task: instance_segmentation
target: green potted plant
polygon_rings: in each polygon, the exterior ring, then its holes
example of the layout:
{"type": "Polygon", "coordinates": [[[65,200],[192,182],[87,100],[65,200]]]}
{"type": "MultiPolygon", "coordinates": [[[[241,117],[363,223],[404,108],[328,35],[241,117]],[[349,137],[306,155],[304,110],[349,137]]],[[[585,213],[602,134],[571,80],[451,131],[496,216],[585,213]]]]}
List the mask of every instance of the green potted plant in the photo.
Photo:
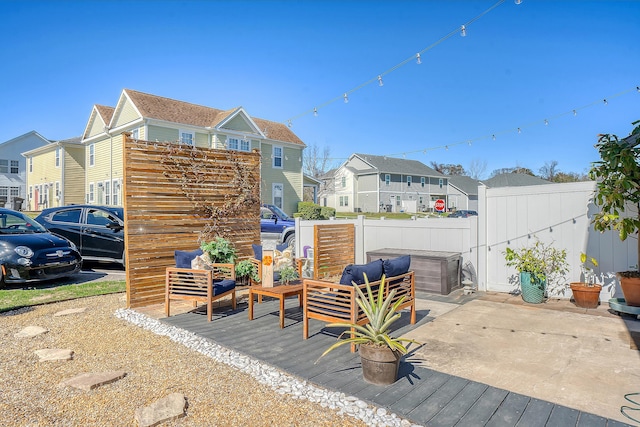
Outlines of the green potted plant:
{"type": "Polygon", "coordinates": [[[574,302],[577,306],[584,308],[595,308],[598,306],[600,293],[602,285],[596,283],[597,277],[594,272],[594,268],[598,267],[598,262],[595,258],[586,256],[586,253],[581,253],[580,257],[581,265],[581,278],[584,278],[584,281],[570,283],[570,287],[572,291],[574,302]]]}
{"type": "MultiPolygon", "coordinates": [[[[594,217],[592,221],[595,229],[599,231],[614,230],[618,231],[620,240],[625,241],[629,235],[637,234],[640,229],[640,129],[640,121],[636,121],[631,124],[636,126],[628,137],[620,141],[616,135],[604,134],[599,136],[598,142],[595,146],[599,152],[601,160],[593,163],[589,173],[589,178],[597,181],[594,202],[601,209],[594,217]],[[634,212],[634,215],[624,215],[623,212],[634,212]]],[[[638,263],[631,270],[617,272],[627,306],[640,306],[640,273],[638,269],[640,264],[640,239],[638,239],[638,263]]]]}
{"type": "Polygon", "coordinates": [[[404,295],[393,304],[396,292],[395,288],[385,297],[385,276],[382,276],[376,296],[370,286],[368,279],[365,273],[366,296],[358,285],[353,284],[358,294],[356,301],[368,320],[368,324],[362,325],[355,323],[331,323],[326,327],[341,327],[350,328],[339,335],[339,341],[328,348],[320,357],[343,345],[350,344],[359,344],[358,350],[361,359],[364,381],[379,385],[388,385],[396,382],[401,356],[409,352],[403,343],[410,343],[421,344],[414,340],[401,337],[395,338],[390,335],[390,326],[402,316],[397,309],[404,301],[404,295]],[[347,339],[342,339],[343,335],[351,335],[347,339]]]}
{"type": "Polygon", "coordinates": [[[237,258],[236,251],[232,244],[228,240],[218,236],[215,240],[201,243],[201,250],[208,255],[212,263],[235,263],[237,258]]]}
{"type": "Polygon", "coordinates": [[[534,303],[542,303],[549,290],[554,289],[560,289],[560,292],[564,293],[564,286],[559,277],[566,274],[569,270],[566,258],[566,250],[560,250],[536,240],[535,244],[530,247],[525,247],[517,249],[507,248],[504,254],[507,266],[515,268],[519,273],[522,298],[525,302],[534,303]]]}
{"type": "Polygon", "coordinates": [[[298,273],[294,267],[290,266],[287,266],[282,268],[279,272],[279,281],[285,285],[289,285],[289,283],[293,281],[298,279],[299,277],[298,273]]]}
{"type": "Polygon", "coordinates": [[[235,266],[236,280],[238,286],[246,286],[250,284],[250,280],[256,283],[260,282],[260,279],[256,265],[247,259],[239,261],[235,266]]]}

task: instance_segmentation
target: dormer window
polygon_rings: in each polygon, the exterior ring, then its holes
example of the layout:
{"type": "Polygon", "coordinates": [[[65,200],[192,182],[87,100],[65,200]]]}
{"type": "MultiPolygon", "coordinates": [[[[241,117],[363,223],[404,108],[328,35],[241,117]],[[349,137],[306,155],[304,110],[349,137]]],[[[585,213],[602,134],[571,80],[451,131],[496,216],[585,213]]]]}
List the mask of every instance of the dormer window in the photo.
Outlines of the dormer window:
{"type": "Polygon", "coordinates": [[[195,133],[190,131],[183,130],[179,130],[179,142],[184,144],[191,145],[195,145],[195,133]]]}

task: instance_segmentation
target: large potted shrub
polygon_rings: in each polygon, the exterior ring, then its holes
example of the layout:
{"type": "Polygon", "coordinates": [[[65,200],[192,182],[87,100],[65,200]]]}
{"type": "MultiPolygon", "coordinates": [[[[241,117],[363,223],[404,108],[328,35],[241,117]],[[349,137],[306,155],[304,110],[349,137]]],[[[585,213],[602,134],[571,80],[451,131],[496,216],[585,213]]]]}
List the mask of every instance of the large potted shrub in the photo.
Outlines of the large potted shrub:
{"type": "Polygon", "coordinates": [[[568,264],[566,260],[566,250],[560,250],[549,245],[546,245],[537,239],[533,246],[516,249],[507,248],[504,254],[507,266],[515,268],[519,274],[522,299],[526,302],[533,303],[542,303],[546,295],[551,288],[557,288],[559,285],[564,293],[564,284],[560,280],[568,271],[568,264]]]}
{"type": "Polygon", "coordinates": [[[597,181],[594,197],[594,202],[601,210],[591,219],[595,229],[599,231],[614,230],[618,231],[620,240],[624,241],[630,236],[635,234],[638,244],[638,260],[635,266],[629,266],[630,270],[617,272],[625,299],[627,305],[640,306],[640,240],[636,236],[640,228],[640,139],[640,120],[632,124],[636,126],[628,137],[621,140],[614,134],[604,134],[599,136],[598,142],[595,146],[599,152],[601,160],[593,163],[589,173],[590,179],[597,181]]]}
{"type": "Polygon", "coordinates": [[[236,279],[238,286],[246,286],[250,285],[252,281],[256,283],[260,282],[260,279],[256,265],[247,259],[245,259],[238,262],[235,266],[236,279]]]}
{"type": "Polygon", "coordinates": [[[225,263],[234,264],[237,258],[236,250],[228,240],[218,236],[215,240],[201,243],[201,250],[208,255],[211,262],[214,263],[225,263]]]}
{"type": "Polygon", "coordinates": [[[364,380],[370,383],[378,385],[388,385],[393,383],[397,380],[400,358],[409,351],[403,343],[419,343],[414,340],[401,337],[395,338],[390,335],[390,326],[402,316],[398,309],[404,301],[404,296],[392,304],[396,292],[395,288],[385,297],[385,278],[383,274],[376,294],[371,288],[368,279],[365,273],[366,297],[359,285],[353,284],[357,292],[356,302],[368,319],[368,323],[364,325],[353,323],[331,323],[326,327],[342,327],[349,328],[338,337],[339,341],[328,348],[320,357],[325,355],[340,346],[353,343],[359,345],[358,349],[361,359],[364,380]],[[347,339],[342,339],[344,335],[351,335],[347,339]]]}
{"type": "Polygon", "coordinates": [[[584,308],[596,308],[599,303],[599,296],[602,289],[602,285],[596,283],[597,278],[593,269],[599,265],[596,259],[592,257],[588,257],[585,253],[581,253],[580,259],[581,263],[581,282],[571,282],[570,287],[572,291],[574,302],[577,306],[584,308]]]}

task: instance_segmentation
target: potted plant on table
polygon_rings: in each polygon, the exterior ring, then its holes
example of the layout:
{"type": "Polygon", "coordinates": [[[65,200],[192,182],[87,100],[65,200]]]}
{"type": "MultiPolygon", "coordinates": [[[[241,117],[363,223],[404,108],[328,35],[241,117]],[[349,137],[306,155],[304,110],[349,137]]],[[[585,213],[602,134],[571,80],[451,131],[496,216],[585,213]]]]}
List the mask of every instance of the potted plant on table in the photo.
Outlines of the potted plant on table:
{"type": "MultiPolygon", "coordinates": [[[[640,121],[631,123],[636,126],[628,137],[621,140],[615,135],[605,134],[599,136],[598,142],[595,146],[599,152],[601,160],[593,163],[589,173],[589,178],[597,181],[594,202],[601,210],[594,217],[592,221],[596,230],[603,232],[607,230],[618,230],[620,240],[625,241],[627,237],[637,233],[640,229],[640,138],[640,121]]],[[[640,306],[640,239],[638,239],[638,262],[633,269],[617,272],[626,304],[632,306],[640,306]]]]}
{"type": "Polygon", "coordinates": [[[348,344],[359,344],[358,351],[360,353],[364,380],[377,385],[389,385],[396,381],[401,357],[409,351],[403,343],[410,343],[421,344],[414,340],[401,337],[395,338],[390,336],[390,326],[402,316],[397,309],[404,301],[404,295],[393,304],[396,292],[395,288],[385,297],[385,276],[383,275],[376,295],[369,285],[368,279],[365,273],[366,297],[359,285],[353,284],[358,294],[356,301],[368,320],[368,324],[362,325],[354,323],[331,323],[326,327],[341,327],[350,328],[339,335],[339,341],[331,346],[322,354],[320,358],[340,346],[348,344]],[[351,335],[345,339],[340,339],[345,335],[351,335]]]}
{"type": "Polygon", "coordinates": [[[593,269],[599,265],[596,259],[592,257],[587,257],[586,253],[581,253],[580,259],[581,261],[581,274],[584,278],[584,282],[573,282],[569,284],[572,291],[575,304],[580,307],[585,308],[597,308],[599,301],[599,296],[602,289],[602,285],[596,283],[597,278],[593,269]]]}
{"type": "Polygon", "coordinates": [[[236,279],[238,286],[248,286],[252,281],[256,283],[260,282],[260,279],[256,265],[247,259],[239,261],[235,266],[236,279]]]}
{"type": "Polygon", "coordinates": [[[548,245],[543,244],[540,240],[536,240],[535,244],[531,247],[525,247],[517,249],[507,248],[504,254],[507,266],[515,268],[519,273],[522,299],[526,302],[533,303],[542,303],[546,295],[550,289],[554,289],[561,285],[560,292],[564,293],[564,285],[560,280],[568,271],[568,264],[566,260],[566,250],[560,250],[548,245]]]}
{"type": "Polygon", "coordinates": [[[289,283],[293,281],[298,279],[299,277],[298,273],[294,267],[290,266],[287,266],[282,268],[279,272],[279,281],[285,285],[289,285],[289,283]]]}

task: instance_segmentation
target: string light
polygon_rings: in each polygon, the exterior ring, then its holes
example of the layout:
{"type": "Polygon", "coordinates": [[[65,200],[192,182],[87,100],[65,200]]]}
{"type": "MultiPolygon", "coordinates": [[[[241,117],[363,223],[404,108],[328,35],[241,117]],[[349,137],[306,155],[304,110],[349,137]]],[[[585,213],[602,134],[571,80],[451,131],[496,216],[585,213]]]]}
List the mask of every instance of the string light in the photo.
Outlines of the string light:
{"type": "Polygon", "coordinates": [[[378,78],[379,86],[383,87],[382,86],[384,85],[383,80],[381,75],[378,75],[377,80],[378,78]]]}
{"type": "Polygon", "coordinates": [[[573,113],[574,114],[572,115],[577,116],[577,112],[574,108],[573,113]]]}
{"type": "Polygon", "coordinates": [[[460,35],[463,37],[466,37],[466,29],[465,25],[461,25],[460,31],[460,35]]]}
{"type": "Polygon", "coordinates": [[[514,0],[514,2],[516,5],[520,5],[522,2],[522,0],[514,0]]]}
{"type": "Polygon", "coordinates": [[[640,86],[636,86],[636,91],[640,93],[640,86]]]}
{"type": "Polygon", "coordinates": [[[496,136],[494,133],[492,136],[492,140],[496,141],[494,140],[496,140],[496,136]]]}
{"type": "Polygon", "coordinates": [[[470,140],[468,140],[468,145],[471,146],[472,145],[472,141],[470,140]]]}
{"type": "Polygon", "coordinates": [[[288,120],[288,127],[291,128],[292,126],[292,121],[290,120],[288,120]]]}
{"type": "Polygon", "coordinates": [[[608,105],[608,103],[607,99],[604,99],[603,101],[604,105],[608,105]]]}
{"type": "Polygon", "coordinates": [[[544,122],[544,123],[546,127],[549,123],[547,119],[545,119],[544,122]]]}
{"type": "Polygon", "coordinates": [[[422,63],[421,58],[421,57],[420,53],[416,53],[416,62],[417,64],[421,64],[422,63]]]}
{"type": "Polygon", "coordinates": [[[344,99],[344,103],[348,103],[349,101],[349,99],[347,93],[344,93],[343,97],[344,99]]]}
{"type": "Polygon", "coordinates": [[[517,128],[518,135],[519,134],[521,134],[521,128],[517,128]]]}
{"type": "Polygon", "coordinates": [[[318,115],[317,107],[316,109],[314,106],[314,116],[317,117],[318,115]]]}

